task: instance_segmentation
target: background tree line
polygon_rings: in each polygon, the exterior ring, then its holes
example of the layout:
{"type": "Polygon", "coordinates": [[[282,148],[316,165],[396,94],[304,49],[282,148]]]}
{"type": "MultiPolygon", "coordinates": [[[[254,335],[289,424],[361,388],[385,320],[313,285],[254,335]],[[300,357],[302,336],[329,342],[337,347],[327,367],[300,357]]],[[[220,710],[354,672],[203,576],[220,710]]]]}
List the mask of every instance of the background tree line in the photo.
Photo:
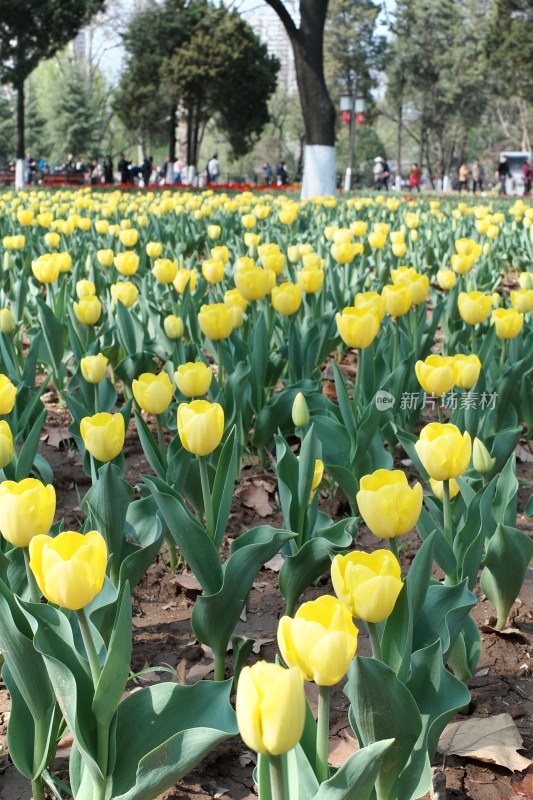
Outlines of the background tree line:
{"type": "MultiPolygon", "coordinates": [[[[68,0],[70,28],[59,35],[44,0],[16,4],[0,0],[0,51],[2,58],[0,97],[0,163],[14,157],[17,143],[17,99],[21,81],[24,87],[25,146],[36,157],[42,155],[61,163],[69,153],[101,156],[126,149],[135,159],[137,146],[159,163],[176,155],[176,130],[181,134],[185,161],[201,167],[214,148],[222,151],[223,168],[235,176],[251,177],[264,161],[286,161],[292,178],[301,176],[306,125],[298,98],[276,83],[279,64],[237,12],[200,0],[167,0],[151,3],[121,26],[125,55],[121,76],[110,79],[94,60],[82,61],[70,50],[62,49],[79,27],[102,10],[104,3],[68,0]],[[6,17],[15,6],[24,16],[23,4],[48,19],[48,42],[33,37],[22,69],[7,46],[14,41],[8,28],[25,21],[6,17]]],[[[533,91],[533,0],[398,0],[387,18],[375,0],[330,0],[324,32],[324,72],[328,93],[337,109],[340,94],[350,93],[365,97],[368,103],[367,124],[357,127],[355,149],[360,178],[370,177],[373,157],[380,154],[405,166],[416,159],[434,176],[449,174],[463,161],[479,157],[489,166],[502,148],[530,149],[533,91]]],[[[335,122],[339,172],[348,157],[348,129],[338,113],[335,122]]]]}

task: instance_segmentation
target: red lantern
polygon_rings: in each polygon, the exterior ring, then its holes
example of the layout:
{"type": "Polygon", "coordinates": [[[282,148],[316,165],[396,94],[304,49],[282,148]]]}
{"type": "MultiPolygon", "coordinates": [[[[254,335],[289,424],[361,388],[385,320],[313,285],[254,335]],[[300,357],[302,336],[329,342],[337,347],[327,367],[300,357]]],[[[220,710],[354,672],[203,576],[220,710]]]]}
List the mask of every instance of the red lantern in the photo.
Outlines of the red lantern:
{"type": "Polygon", "coordinates": [[[351,112],[348,110],[346,110],[342,112],[342,121],[345,123],[349,124],[350,122],[351,116],[351,112]]]}
{"type": "Polygon", "coordinates": [[[364,112],[358,112],[355,117],[356,123],[358,125],[364,125],[366,122],[366,116],[364,112]]]}

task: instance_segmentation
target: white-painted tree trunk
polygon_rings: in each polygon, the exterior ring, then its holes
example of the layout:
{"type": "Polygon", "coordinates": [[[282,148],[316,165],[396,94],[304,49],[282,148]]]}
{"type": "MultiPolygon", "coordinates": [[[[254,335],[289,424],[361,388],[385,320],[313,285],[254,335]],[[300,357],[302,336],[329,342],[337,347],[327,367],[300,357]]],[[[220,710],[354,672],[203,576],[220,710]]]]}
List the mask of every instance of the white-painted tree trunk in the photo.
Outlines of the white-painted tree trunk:
{"type": "Polygon", "coordinates": [[[15,178],[15,188],[17,191],[23,189],[25,181],[24,182],[25,163],[25,159],[17,159],[16,163],[15,178]]]}
{"type": "Polygon", "coordinates": [[[322,145],[306,145],[304,149],[304,170],[301,195],[302,199],[318,196],[328,196],[336,194],[336,152],[335,147],[322,145]]]}

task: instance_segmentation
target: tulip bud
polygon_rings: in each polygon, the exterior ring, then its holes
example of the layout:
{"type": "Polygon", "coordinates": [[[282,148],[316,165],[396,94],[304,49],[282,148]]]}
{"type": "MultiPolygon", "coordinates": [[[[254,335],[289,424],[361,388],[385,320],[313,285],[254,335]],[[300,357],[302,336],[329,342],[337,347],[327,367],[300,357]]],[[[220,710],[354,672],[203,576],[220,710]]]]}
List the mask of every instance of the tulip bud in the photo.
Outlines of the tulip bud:
{"type": "Polygon", "coordinates": [[[0,420],[0,468],[3,468],[10,463],[13,457],[14,448],[11,430],[8,424],[5,420],[0,420]]]}
{"type": "Polygon", "coordinates": [[[295,397],[292,408],[292,419],[295,426],[297,428],[305,429],[309,423],[310,416],[305,397],[302,392],[298,392],[295,397]]]}
{"type": "Polygon", "coordinates": [[[12,333],[15,329],[16,325],[15,320],[12,313],[9,308],[5,308],[0,310],[0,332],[3,334],[8,334],[12,333]]]}
{"type": "Polygon", "coordinates": [[[86,356],[81,359],[80,364],[82,375],[87,382],[93,384],[98,384],[104,379],[107,366],[109,360],[101,353],[98,354],[86,356]]]}
{"type": "Polygon", "coordinates": [[[183,321],[181,318],[174,315],[168,315],[164,320],[164,327],[165,333],[169,339],[174,340],[178,339],[182,337],[184,332],[184,326],[183,321]]]}
{"type": "Polygon", "coordinates": [[[3,268],[5,271],[9,271],[13,269],[15,265],[13,259],[11,255],[8,251],[5,251],[3,257],[3,268]]]}
{"type": "Polygon", "coordinates": [[[473,464],[475,469],[481,474],[485,474],[491,471],[495,463],[495,459],[491,457],[486,447],[480,439],[476,437],[473,443],[473,464]]]}

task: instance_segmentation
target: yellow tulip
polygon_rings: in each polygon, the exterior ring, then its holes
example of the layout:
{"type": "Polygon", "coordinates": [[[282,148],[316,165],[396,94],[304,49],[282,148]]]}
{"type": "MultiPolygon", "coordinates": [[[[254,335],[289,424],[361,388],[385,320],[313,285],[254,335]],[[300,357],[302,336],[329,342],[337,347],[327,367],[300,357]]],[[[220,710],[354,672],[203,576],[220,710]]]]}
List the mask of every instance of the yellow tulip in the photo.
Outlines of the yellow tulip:
{"type": "Polygon", "coordinates": [[[175,382],[180,392],[187,397],[199,397],[207,393],[212,381],[213,373],[210,367],[203,362],[188,362],[179,366],[174,375],[175,382]]]}
{"type": "Polygon", "coordinates": [[[287,249],[287,255],[288,259],[291,264],[297,264],[301,259],[300,245],[290,245],[287,249]]]}
{"type": "Polygon", "coordinates": [[[407,212],[404,217],[404,222],[406,226],[410,229],[414,229],[418,228],[420,220],[417,214],[411,212],[407,212]]]}
{"type": "Polygon", "coordinates": [[[370,308],[365,308],[345,307],[342,312],[336,314],[336,321],[339,334],[346,345],[352,348],[365,348],[369,346],[376,336],[379,329],[380,322],[377,312],[370,308]]]}
{"type": "Polygon", "coordinates": [[[411,489],[408,483],[405,473],[399,470],[379,469],[373,473],[362,477],[360,483],[360,489],[356,496],[359,510],[367,526],[375,536],[382,538],[392,538],[406,534],[414,527],[421,513],[423,498],[422,486],[417,481],[411,489]]]}
{"type": "Polygon", "coordinates": [[[246,214],[241,217],[241,222],[244,228],[249,230],[255,226],[256,222],[256,217],[252,214],[246,214]]]}
{"type": "Polygon", "coordinates": [[[374,230],[374,231],[370,233],[368,237],[368,241],[370,245],[373,249],[382,249],[386,245],[387,239],[386,233],[379,231],[374,230]]]}
{"type": "Polygon", "coordinates": [[[272,270],[276,275],[280,275],[283,271],[285,267],[286,261],[285,255],[279,252],[270,252],[261,256],[261,264],[265,270],[272,270]]]}
{"type": "Polygon", "coordinates": [[[167,285],[173,282],[176,276],[178,268],[177,262],[170,259],[156,259],[152,269],[152,273],[158,282],[167,285]]]}
{"type": "Polygon", "coordinates": [[[30,567],[41,591],[48,601],[61,607],[76,611],[88,605],[100,592],[104,583],[107,560],[107,547],[104,538],[96,531],[91,531],[84,535],[73,531],[65,531],[54,537],[39,534],[30,541],[30,567]]]}
{"type": "Polygon", "coordinates": [[[384,297],[376,291],[369,291],[362,293],[356,293],[354,300],[354,307],[360,309],[371,309],[375,311],[378,316],[379,321],[381,322],[385,314],[386,308],[386,302],[384,297]]]}
{"type": "MultiPolygon", "coordinates": [[[[430,477],[430,485],[433,493],[439,500],[443,501],[444,494],[443,485],[443,481],[437,481],[430,477]]],[[[455,479],[449,479],[449,485],[450,499],[453,499],[460,491],[458,483],[455,479]]]]}
{"type": "Polygon", "coordinates": [[[284,616],[280,619],[277,634],[278,647],[285,662],[289,667],[296,667],[302,671],[305,680],[313,681],[320,686],[331,686],[339,682],[345,675],[356,652],[358,632],[346,607],[336,598],[326,595],[301,605],[294,617],[284,616]]]}
{"type": "Polygon", "coordinates": [[[424,391],[431,395],[439,397],[450,391],[457,381],[457,369],[455,361],[452,357],[445,357],[438,355],[430,355],[424,361],[418,360],[415,365],[415,372],[418,380],[424,391]]]}
{"type": "Polygon", "coordinates": [[[473,267],[474,263],[474,255],[467,255],[453,254],[451,257],[451,264],[454,271],[458,274],[464,274],[469,271],[473,267]]]}
{"type": "Polygon", "coordinates": [[[119,273],[125,276],[130,276],[136,273],[139,267],[139,257],[134,251],[126,251],[117,254],[114,258],[114,263],[116,268],[119,273]]]}
{"type": "Polygon", "coordinates": [[[399,258],[403,258],[407,251],[407,245],[404,242],[392,243],[392,252],[395,257],[399,258]]]}
{"type": "Polygon", "coordinates": [[[322,480],[324,472],[324,463],[320,459],[316,459],[315,462],[313,477],[311,488],[310,498],[310,502],[312,501],[317,490],[322,480]]]}
{"type": "Polygon", "coordinates": [[[10,463],[13,457],[14,448],[11,430],[7,421],[1,419],[0,424],[0,469],[3,469],[6,465],[10,463]]]}
{"type": "Polygon", "coordinates": [[[37,220],[40,226],[44,228],[50,228],[52,224],[53,220],[53,216],[52,212],[42,212],[37,215],[37,220]]]}
{"type": "Polygon", "coordinates": [[[83,297],[92,296],[96,293],[95,283],[89,280],[83,279],[76,282],[76,293],[79,299],[83,297]]]}
{"type": "Polygon", "coordinates": [[[415,445],[416,451],[423,465],[431,478],[438,481],[442,481],[461,476],[467,469],[470,461],[472,448],[471,436],[466,431],[463,435],[456,426],[450,423],[443,424],[434,422],[427,425],[423,428],[415,445]]]}
{"type": "Polygon", "coordinates": [[[98,234],[103,235],[108,232],[109,225],[109,221],[105,219],[95,220],[95,229],[98,234]]]}
{"type": "Polygon", "coordinates": [[[337,263],[344,264],[351,263],[357,255],[362,255],[364,251],[363,245],[360,243],[354,243],[350,241],[342,241],[340,242],[334,242],[331,248],[331,252],[332,256],[337,263]]]}
{"type": "Polygon", "coordinates": [[[25,244],[25,236],[21,234],[14,236],[5,236],[2,241],[3,247],[7,250],[19,250],[24,248],[25,244]]]}
{"type": "Polygon", "coordinates": [[[179,269],[177,272],[173,282],[175,290],[180,294],[184,293],[187,286],[189,283],[189,291],[193,292],[196,286],[197,280],[197,274],[195,270],[179,269]]]}
{"type": "Polygon", "coordinates": [[[98,384],[104,379],[108,362],[108,359],[101,353],[96,354],[83,357],[80,362],[81,371],[84,378],[88,383],[94,384],[98,384]]]}
{"type": "Polygon", "coordinates": [[[306,706],[302,672],[296,667],[285,669],[280,665],[259,661],[251,667],[244,667],[241,672],[237,688],[236,701],[236,715],[240,734],[245,744],[255,752],[265,755],[280,755],[294,748],[302,736],[305,722],[306,706]]]}
{"type": "Polygon", "coordinates": [[[470,390],[478,380],[481,368],[481,363],[477,355],[473,354],[468,355],[458,354],[453,357],[457,371],[456,385],[460,388],[470,390]]]}
{"type": "Polygon", "coordinates": [[[351,233],[356,237],[361,237],[365,236],[367,232],[368,226],[366,222],[361,220],[357,220],[352,222],[350,226],[351,233]]]}
{"type": "Polygon", "coordinates": [[[168,315],[164,320],[164,330],[167,337],[172,340],[176,340],[182,337],[184,332],[184,324],[182,319],[175,315],[168,315]]]}
{"type": "Polygon", "coordinates": [[[483,322],[487,317],[492,307],[492,297],[479,291],[473,291],[468,293],[462,291],[458,297],[458,309],[461,317],[468,325],[474,325],[483,322]]]}
{"type": "Polygon", "coordinates": [[[162,414],[168,407],[172,400],[172,384],[169,377],[166,372],[162,371],[157,375],[150,373],[144,373],[132,381],[132,390],[136,401],[141,408],[147,413],[157,415],[162,414]]]}
{"type": "Polygon", "coordinates": [[[18,223],[24,227],[29,227],[33,222],[34,218],[34,214],[33,210],[29,209],[18,209],[17,214],[17,219],[18,223]]]}
{"type": "Polygon", "coordinates": [[[129,281],[121,281],[114,284],[112,284],[110,288],[112,299],[116,305],[120,301],[126,308],[130,308],[134,303],[137,298],[139,291],[135,285],[129,281]]]}
{"type": "Polygon", "coordinates": [[[216,240],[220,238],[221,232],[221,226],[213,224],[207,227],[207,233],[208,237],[212,240],[216,240]]]}
{"type": "Polygon", "coordinates": [[[259,267],[253,266],[243,268],[236,271],[234,275],[234,281],[236,287],[247,301],[256,301],[261,299],[271,292],[276,282],[276,277],[274,272],[270,270],[266,270],[259,267]]]}
{"type": "MultiPolygon", "coordinates": [[[[292,408],[292,419],[295,426],[297,428],[305,429],[309,423],[310,417],[308,406],[304,396],[302,392],[298,392],[295,397],[292,408]]],[[[323,471],[323,463],[322,465],[322,473],[323,471]]]]}
{"type": "Polygon", "coordinates": [[[277,312],[285,316],[289,316],[297,312],[301,305],[301,291],[299,286],[291,282],[284,282],[278,286],[274,286],[271,293],[272,304],[277,312]]]}
{"type": "Polygon", "coordinates": [[[32,262],[32,271],[37,280],[43,283],[51,283],[57,279],[59,274],[59,263],[55,254],[44,254],[32,262]]]}
{"type": "Polygon", "coordinates": [[[50,485],[45,486],[41,481],[31,478],[27,478],[19,482],[11,481],[5,481],[0,484],[0,532],[4,538],[12,544],[19,547],[26,547],[35,535],[48,533],[52,525],[56,507],[56,497],[54,487],[50,485]]]}
{"type": "Polygon", "coordinates": [[[285,225],[290,225],[294,223],[297,219],[298,211],[296,206],[291,204],[286,204],[278,213],[278,217],[281,223],[285,225]]]}
{"type": "Polygon", "coordinates": [[[382,295],[385,299],[386,311],[389,316],[398,317],[408,313],[412,303],[412,294],[410,286],[403,284],[385,285],[382,291],[382,295]]]}
{"type": "Polygon", "coordinates": [[[157,258],[161,255],[163,248],[162,242],[148,242],[146,246],[146,251],[147,255],[151,258],[157,258]]]}
{"type": "Polygon", "coordinates": [[[325,264],[325,260],[318,254],[314,252],[304,253],[301,257],[303,268],[319,269],[322,270],[325,264]]]}
{"type": "Polygon", "coordinates": [[[0,374],[0,415],[6,415],[12,412],[15,402],[17,389],[6,375],[0,374]]]}
{"type": "Polygon", "coordinates": [[[419,274],[414,268],[402,266],[391,271],[391,277],[394,285],[404,285],[409,287],[411,291],[411,301],[414,305],[418,305],[426,300],[429,290],[429,279],[427,275],[419,274]]]}
{"type": "Polygon", "coordinates": [[[223,245],[224,246],[217,246],[210,249],[211,258],[220,260],[225,265],[229,260],[229,251],[227,246],[223,245]]]}
{"type": "Polygon", "coordinates": [[[248,301],[242,296],[238,289],[234,289],[225,291],[224,300],[224,304],[230,309],[235,307],[240,308],[244,313],[246,310],[248,305],[248,301]]]}
{"type": "Polygon", "coordinates": [[[54,255],[57,261],[60,273],[70,272],[72,268],[72,259],[69,253],[65,252],[60,252],[54,255]]]}
{"type": "Polygon", "coordinates": [[[130,248],[135,246],[138,240],[138,231],[134,228],[128,228],[120,231],[119,236],[121,243],[126,247],[130,248]]]}
{"type": "Polygon", "coordinates": [[[516,291],[511,291],[510,296],[511,304],[518,312],[526,314],[533,310],[533,288],[529,289],[523,289],[516,291]]]}
{"type": "Polygon", "coordinates": [[[205,400],[195,400],[188,404],[184,403],[179,405],[177,413],[177,425],[181,443],[186,450],[198,456],[208,455],[216,449],[220,443],[224,432],[224,411],[218,403],[211,403],[205,400]]]}
{"type": "Polygon", "coordinates": [[[244,235],[244,242],[247,247],[251,249],[257,248],[261,240],[261,235],[251,232],[246,232],[244,235]]]}
{"type": "Polygon", "coordinates": [[[324,271],[320,268],[303,266],[305,267],[297,272],[297,281],[300,289],[306,293],[311,294],[319,292],[322,287],[324,280],[324,271]]]}
{"type": "Polygon", "coordinates": [[[55,232],[47,232],[44,236],[44,241],[47,247],[54,249],[58,247],[60,242],[60,235],[55,232]]]}
{"type": "Polygon", "coordinates": [[[243,269],[256,268],[257,266],[254,261],[254,259],[248,256],[242,256],[236,259],[235,266],[235,270],[236,272],[243,269]]]}
{"type": "Polygon", "coordinates": [[[114,251],[110,249],[101,249],[103,250],[98,250],[96,254],[98,263],[104,267],[110,267],[113,263],[115,258],[114,251]]]}
{"type": "Polygon", "coordinates": [[[216,284],[223,280],[224,276],[224,263],[218,259],[211,259],[203,261],[202,265],[202,274],[206,281],[211,284],[216,284]]]}
{"type": "Polygon", "coordinates": [[[454,271],[449,269],[440,269],[437,273],[436,277],[439,287],[445,291],[450,291],[454,286],[456,282],[456,275],[454,271]]]}
{"type": "Polygon", "coordinates": [[[491,319],[491,324],[494,324],[496,328],[496,336],[501,339],[511,339],[516,337],[520,332],[523,326],[524,319],[524,315],[514,308],[498,308],[492,312],[491,319]]]}
{"type": "Polygon", "coordinates": [[[74,311],[77,318],[82,324],[95,325],[100,317],[102,309],[102,305],[100,301],[96,296],[91,295],[82,297],[78,302],[74,302],[73,305],[74,311]]]}
{"type": "Polygon", "coordinates": [[[0,332],[3,334],[11,334],[15,329],[16,325],[15,320],[12,313],[9,308],[0,309],[0,332]]]}
{"type": "Polygon", "coordinates": [[[216,304],[202,305],[198,317],[198,321],[203,334],[210,340],[221,340],[229,337],[233,329],[233,318],[228,308],[222,303],[214,303],[216,304]]]}
{"type": "Polygon", "coordinates": [[[334,590],[337,596],[354,617],[373,623],[381,622],[389,616],[393,609],[402,586],[400,565],[394,555],[388,550],[377,550],[372,553],[354,551],[346,555],[337,555],[333,560],[331,568],[331,576],[334,590]]]}
{"type": "Polygon", "coordinates": [[[98,461],[107,462],[119,455],[123,448],[125,436],[125,426],[122,414],[100,413],[83,418],[80,423],[80,432],[87,451],[98,461]]]}
{"type": "Polygon", "coordinates": [[[519,284],[521,289],[533,289],[533,272],[521,272],[519,278],[519,284]]]}

